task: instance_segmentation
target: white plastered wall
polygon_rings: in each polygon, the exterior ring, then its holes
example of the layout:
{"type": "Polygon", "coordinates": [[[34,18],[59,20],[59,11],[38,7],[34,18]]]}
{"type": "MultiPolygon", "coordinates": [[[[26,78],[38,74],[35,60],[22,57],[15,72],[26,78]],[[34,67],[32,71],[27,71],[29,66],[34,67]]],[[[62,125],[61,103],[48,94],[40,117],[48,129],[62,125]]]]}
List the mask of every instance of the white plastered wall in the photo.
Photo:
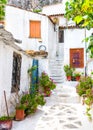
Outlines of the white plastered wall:
{"type": "Polygon", "coordinates": [[[13,52],[15,51],[17,53],[21,54],[22,58],[21,72],[20,83],[20,92],[23,91],[28,90],[29,86],[29,81],[27,72],[28,68],[32,65],[32,59],[24,54],[18,51],[12,47],[0,41],[0,62],[1,60],[0,65],[0,114],[5,113],[6,115],[6,110],[4,96],[4,89],[6,93],[6,97],[8,102],[9,109],[10,107],[9,101],[11,94],[12,80],[12,76],[13,60],[13,52]]]}

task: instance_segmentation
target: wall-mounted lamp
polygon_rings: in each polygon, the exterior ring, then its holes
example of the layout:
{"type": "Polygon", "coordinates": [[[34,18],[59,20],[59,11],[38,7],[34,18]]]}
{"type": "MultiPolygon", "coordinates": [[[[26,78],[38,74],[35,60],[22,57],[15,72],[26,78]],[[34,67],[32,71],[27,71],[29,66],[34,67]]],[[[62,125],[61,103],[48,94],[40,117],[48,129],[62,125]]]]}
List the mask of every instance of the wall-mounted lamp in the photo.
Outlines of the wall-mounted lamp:
{"type": "Polygon", "coordinates": [[[54,32],[57,32],[57,24],[54,24],[54,32]]]}
{"type": "Polygon", "coordinates": [[[55,17],[51,20],[53,20],[54,26],[54,30],[56,33],[57,29],[57,26],[59,22],[58,18],[56,17],[55,17]]]}

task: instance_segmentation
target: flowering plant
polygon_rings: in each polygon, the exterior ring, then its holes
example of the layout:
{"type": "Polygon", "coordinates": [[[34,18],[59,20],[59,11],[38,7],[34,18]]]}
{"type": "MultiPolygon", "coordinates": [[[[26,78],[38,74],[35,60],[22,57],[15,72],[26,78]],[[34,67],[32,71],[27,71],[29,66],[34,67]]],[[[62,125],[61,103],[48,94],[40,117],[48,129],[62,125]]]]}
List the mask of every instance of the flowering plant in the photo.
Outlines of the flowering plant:
{"type": "Polygon", "coordinates": [[[42,87],[43,89],[50,88],[48,89],[52,90],[56,88],[56,84],[54,82],[51,78],[49,78],[48,74],[47,74],[44,72],[43,71],[39,79],[39,83],[40,87],[42,87]]]}

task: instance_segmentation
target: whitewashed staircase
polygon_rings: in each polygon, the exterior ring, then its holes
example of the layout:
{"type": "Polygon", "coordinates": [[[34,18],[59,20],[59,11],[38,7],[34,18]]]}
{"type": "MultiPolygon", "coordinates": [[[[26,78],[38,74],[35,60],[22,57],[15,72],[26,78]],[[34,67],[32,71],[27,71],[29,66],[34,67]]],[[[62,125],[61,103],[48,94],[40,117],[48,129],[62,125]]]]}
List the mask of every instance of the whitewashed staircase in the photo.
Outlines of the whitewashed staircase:
{"type": "Polygon", "coordinates": [[[63,60],[61,59],[56,58],[54,59],[50,59],[49,64],[50,73],[50,77],[57,83],[63,83],[65,80],[65,74],[63,68],[63,60]]]}

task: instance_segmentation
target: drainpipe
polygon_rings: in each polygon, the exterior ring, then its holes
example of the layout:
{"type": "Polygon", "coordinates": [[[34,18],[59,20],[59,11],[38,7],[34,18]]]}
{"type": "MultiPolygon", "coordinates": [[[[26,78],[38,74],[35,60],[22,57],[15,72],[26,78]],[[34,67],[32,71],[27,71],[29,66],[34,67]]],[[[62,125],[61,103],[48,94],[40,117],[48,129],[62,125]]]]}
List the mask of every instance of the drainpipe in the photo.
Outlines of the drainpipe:
{"type": "MultiPolygon", "coordinates": [[[[87,75],[87,51],[86,53],[87,45],[85,40],[85,78],[87,75]]],[[[86,27],[85,29],[85,39],[86,37],[86,27]]]]}

